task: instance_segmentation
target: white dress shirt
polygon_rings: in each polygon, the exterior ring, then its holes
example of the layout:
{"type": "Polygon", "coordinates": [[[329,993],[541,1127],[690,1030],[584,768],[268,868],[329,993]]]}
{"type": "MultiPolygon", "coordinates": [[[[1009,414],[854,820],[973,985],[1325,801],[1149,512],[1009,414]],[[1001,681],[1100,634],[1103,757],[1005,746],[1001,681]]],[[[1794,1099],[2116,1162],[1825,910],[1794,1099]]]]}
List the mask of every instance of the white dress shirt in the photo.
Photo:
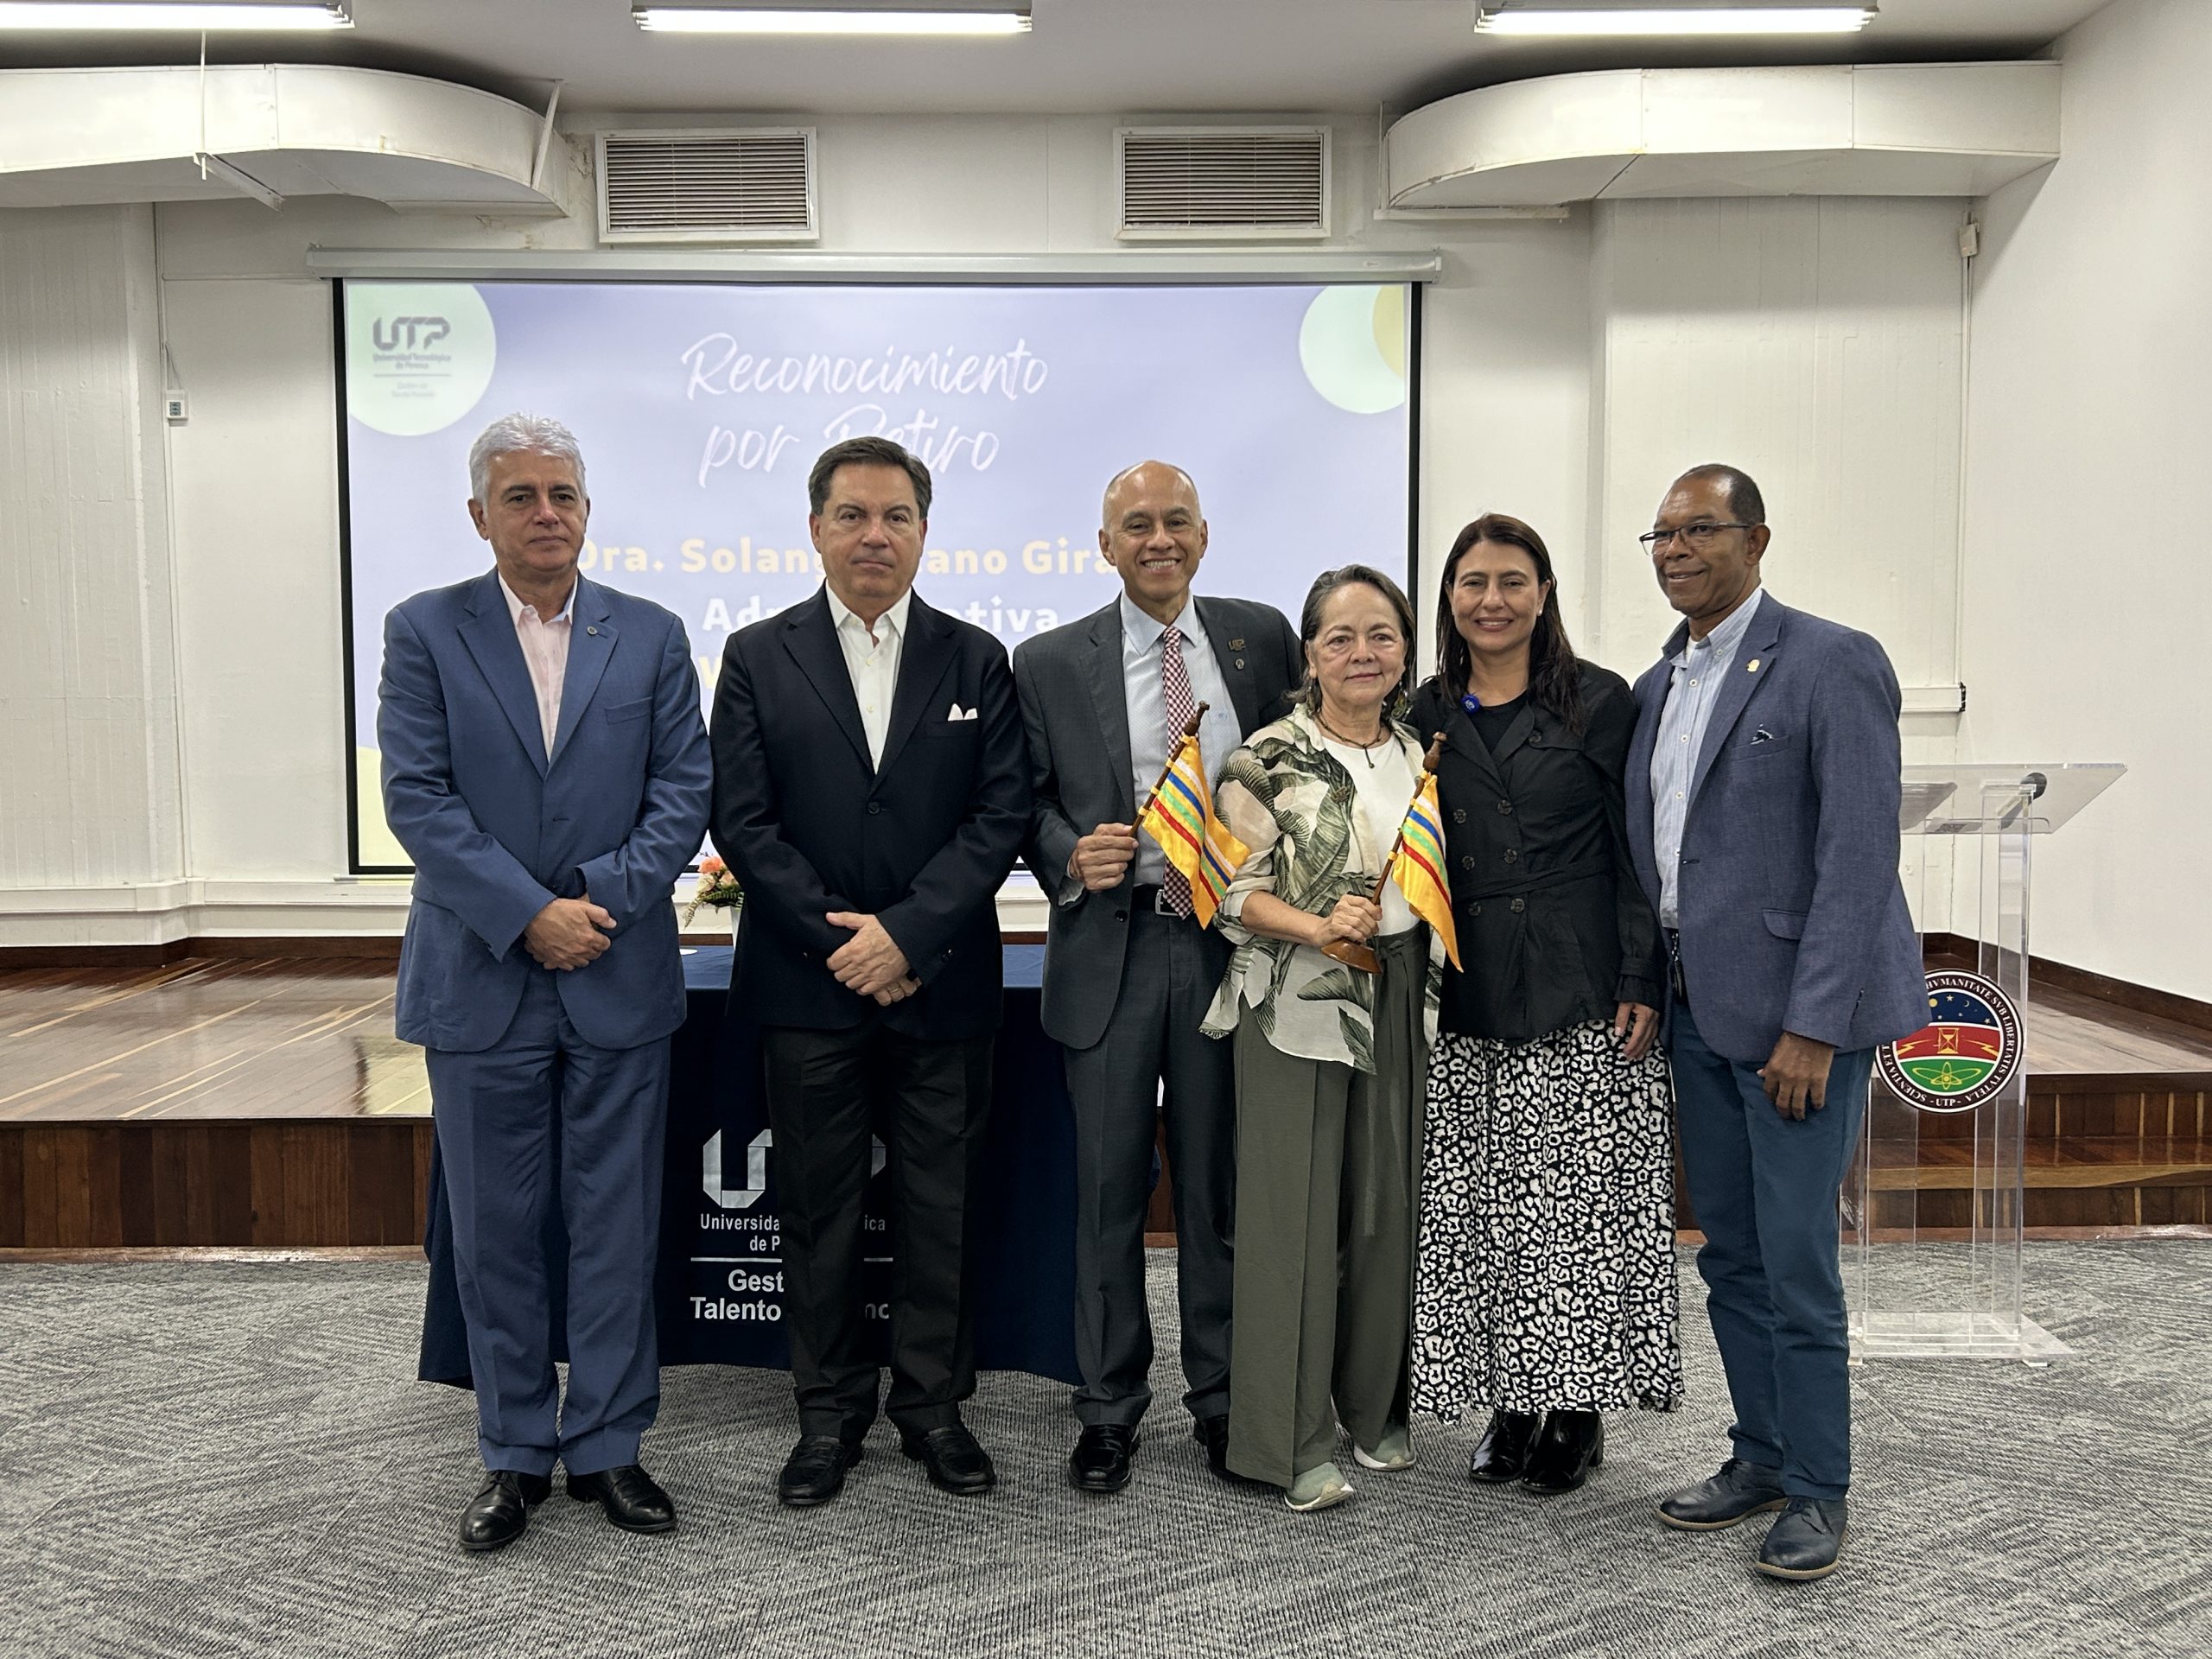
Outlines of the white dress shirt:
{"type": "Polygon", "coordinates": [[[558,725],[571,632],[574,603],[578,584],[574,580],[560,613],[550,621],[542,620],[535,607],[524,603],[500,575],[499,579],[533,685],[547,758],[550,760],[558,725]]]}
{"type": "Polygon", "coordinates": [[[1673,659],[1672,677],[1654,747],[1649,776],[1654,804],[1654,849],[1661,888],[1660,921],[1666,929],[1679,929],[1679,869],[1689,791],[1719,688],[1732,666],[1742,641],[1764,597],[1764,589],[1758,589],[1702,640],[1690,640],[1673,659]]]}
{"type": "MultiPolygon", "coordinates": [[[[1129,734],[1135,806],[1140,810],[1166,763],[1169,753],[1169,735],[1161,676],[1161,641],[1166,626],[1139,608],[1124,592],[1119,601],[1123,642],[1122,677],[1129,734]]],[[[1193,601],[1188,598],[1174,624],[1180,631],[1182,656],[1195,705],[1209,705],[1200,725],[1199,743],[1209,787],[1218,785],[1221,765],[1243,741],[1240,721],[1193,601]]],[[[1167,868],[1164,853],[1150,835],[1139,832],[1134,876],[1135,885],[1159,885],[1167,868]]]]}
{"type": "MultiPolygon", "coordinates": [[[[1419,782],[1412,761],[1398,741],[1385,741],[1368,750],[1324,735],[1323,745],[1353,780],[1357,804],[1377,860],[1387,858],[1397,838],[1419,782]]],[[[1379,900],[1381,917],[1377,937],[1395,935],[1414,927],[1417,921],[1404,894],[1395,881],[1384,881],[1379,900]]],[[[1370,883],[1384,872],[1382,866],[1365,871],[1370,883]]]]}
{"type": "Polygon", "coordinates": [[[912,595],[911,588],[878,619],[873,631],[829,588],[825,593],[859,709],[873,766],[880,766],[899,673],[903,639],[907,625],[912,595]]]}

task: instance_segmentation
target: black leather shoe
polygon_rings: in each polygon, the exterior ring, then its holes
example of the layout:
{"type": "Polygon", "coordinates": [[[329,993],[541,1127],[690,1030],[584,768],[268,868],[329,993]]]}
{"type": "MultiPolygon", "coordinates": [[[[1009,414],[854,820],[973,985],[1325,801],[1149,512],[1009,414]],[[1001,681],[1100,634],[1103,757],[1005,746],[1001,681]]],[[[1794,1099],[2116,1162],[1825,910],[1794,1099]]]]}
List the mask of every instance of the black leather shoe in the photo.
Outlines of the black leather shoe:
{"type": "Polygon", "coordinates": [[[1470,1478],[1479,1483],[1500,1484],[1519,1478],[1524,1473],[1530,1448],[1542,1421],[1539,1414],[1502,1410],[1494,1411],[1473,1452],[1469,1467],[1470,1478]]]}
{"type": "Polygon", "coordinates": [[[1602,1416],[1595,1411],[1555,1410],[1549,1413],[1529,1450],[1520,1483],[1525,1490],[1542,1495],[1559,1495],[1579,1489],[1603,1462],[1604,1431],[1602,1416]]]}
{"type": "Polygon", "coordinates": [[[784,1465],[778,1481],[778,1500],[785,1506],[798,1509],[817,1507],[832,1501],[842,1491],[847,1471],[862,1458],[862,1443],[825,1434],[803,1434],[784,1465]]]}
{"type": "Polygon", "coordinates": [[[573,1500],[600,1502],[609,1522],[617,1528],[635,1533],[655,1534],[671,1530],[677,1522],[671,1497],[640,1466],[633,1464],[582,1475],[570,1472],[566,1482],[567,1493],[573,1500]]]}
{"type": "Polygon", "coordinates": [[[521,1536],[526,1528],[529,1508],[550,1497],[550,1483],[549,1478],[507,1470],[489,1471],[486,1484],[464,1509],[458,1530],[463,1548],[479,1552],[499,1549],[521,1536]]]}
{"type": "Polygon", "coordinates": [[[1787,1500],[1780,1484],[1782,1471],[1731,1458],[1709,1478],[1663,1498],[1657,1506],[1658,1517],[1670,1526],[1687,1530],[1715,1530],[1734,1526],[1751,1514],[1783,1509],[1787,1500]]]}
{"type": "Polygon", "coordinates": [[[1195,1420],[1192,1438],[1205,1446],[1209,1468],[1217,1478],[1235,1484],[1244,1484],[1228,1466],[1229,1418],[1225,1413],[1195,1420]]]}
{"type": "Polygon", "coordinates": [[[907,1457],[922,1462],[931,1481],[941,1490],[957,1496],[981,1495],[995,1485],[995,1471],[990,1459],[963,1425],[955,1424],[914,1434],[901,1430],[902,1449],[907,1457]]]}
{"type": "Polygon", "coordinates": [[[1121,1491],[1128,1484],[1132,1472],[1132,1459],[1140,1440],[1135,1425],[1102,1424],[1084,1426],[1069,1459],[1070,1483],[1083,1491],[1104,1494],[1121,1491]]]}
{"type": "Polygon", "coordinates": [[[1770,1577],[1790,1580],[1815,1580],[1833,1572],[1840,1562],[1840,1550],[1847,1533],[1847,1502],[1843,1499],[1827,1500],[1799,1497],[1789,1498],[1785,1509],[1770,1527],[1755,1563],[1755,1571],[1770,1577]]]}

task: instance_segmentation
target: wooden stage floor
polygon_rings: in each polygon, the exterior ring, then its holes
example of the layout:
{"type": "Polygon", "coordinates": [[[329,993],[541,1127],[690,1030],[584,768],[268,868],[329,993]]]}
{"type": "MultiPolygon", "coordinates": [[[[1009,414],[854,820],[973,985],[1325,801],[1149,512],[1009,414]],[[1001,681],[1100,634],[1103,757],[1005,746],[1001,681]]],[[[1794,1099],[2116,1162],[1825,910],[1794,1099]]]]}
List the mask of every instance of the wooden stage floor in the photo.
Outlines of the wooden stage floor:
{"type": "MultiPolygon", "coordinates": [[[[391,1035],[394,965],[391,960],[306,957],[195,958],[151,967],[0,969],[0,1246],[401,1244],[420,1237],[422,1175],[429,1154],[429,1097],[421,1052],[391,1035]]],[[[2212,1180],[2212,1033],[2054,986],[2036,990],[2029,1047],[2031,1224],[2067,1229],[2207,1224],[2212,1180]]],[[[1956,1224],[1967,1148],[1941,1137],[1939,1122],[1877,1159],[1876,1188],[1917,1206],[1921,1225],[1956,1224]]]]}

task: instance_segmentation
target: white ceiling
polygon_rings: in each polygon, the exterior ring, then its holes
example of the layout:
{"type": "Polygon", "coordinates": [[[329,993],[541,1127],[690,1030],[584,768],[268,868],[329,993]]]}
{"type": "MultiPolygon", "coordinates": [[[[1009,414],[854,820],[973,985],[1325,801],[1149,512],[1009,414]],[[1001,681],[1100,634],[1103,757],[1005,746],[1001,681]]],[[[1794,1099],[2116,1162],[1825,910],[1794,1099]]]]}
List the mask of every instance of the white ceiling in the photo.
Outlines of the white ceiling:
{"type": "MultiPolygon", "coordinates": [[[[338,35],[210,38],[210,62],[332,62],[402,70],[469,84],[541,105],[549,80],[563,79],[563,111],[782,111],[826,114],[1168,113],[1190,111],[1402,112],[1448,94],[1503,80],[1588,68],[2020,57],[2039,51],[2107,0],[1881,0],[1878,20],[1861,35],[1827,40],[1681,43],[1506,41],[1472,32],[1473,0],[1035,0],[1035,29],[1026,36],[967,41],[829,42],[645,34],[630,22],[628,0],[350,0],[357,27],[338,35]]],[[[197,59],[197,36],[0,35],[0,66],[188,63],[197,59]]]]}

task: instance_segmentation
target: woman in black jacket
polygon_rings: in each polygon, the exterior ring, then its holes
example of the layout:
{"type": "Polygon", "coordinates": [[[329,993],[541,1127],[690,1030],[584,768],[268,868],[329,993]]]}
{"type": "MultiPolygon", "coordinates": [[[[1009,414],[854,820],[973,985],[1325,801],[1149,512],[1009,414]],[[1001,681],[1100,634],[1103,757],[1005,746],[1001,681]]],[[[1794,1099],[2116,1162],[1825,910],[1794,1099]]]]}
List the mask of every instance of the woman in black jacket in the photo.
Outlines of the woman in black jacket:
{"type": "Polygon", "coordinates": [[[1462,971],[1446,969],[1428,1077],[1415,1291],[1412,1406],[1452,1422],[1471,1405],[1491,1411],[1469,1473],[1545,1494],[1574,1490],[1603,1459],[1603,1409],[1674,1408],[1680,1401],[1670,1080],[1653,1046],[1664,969],[1657,924],[1631,873],[1625,833],[1624,769],[1636,711],[1623,678],[1575,658],[1564,629],[1551,562],[1540,536],[1520,519],[1490,513],[1461,531],[1445,568],[1439,611],[1439,671],[1416,695],[1411,723],[1448,739],[1438,777],[1462,971]]]}

